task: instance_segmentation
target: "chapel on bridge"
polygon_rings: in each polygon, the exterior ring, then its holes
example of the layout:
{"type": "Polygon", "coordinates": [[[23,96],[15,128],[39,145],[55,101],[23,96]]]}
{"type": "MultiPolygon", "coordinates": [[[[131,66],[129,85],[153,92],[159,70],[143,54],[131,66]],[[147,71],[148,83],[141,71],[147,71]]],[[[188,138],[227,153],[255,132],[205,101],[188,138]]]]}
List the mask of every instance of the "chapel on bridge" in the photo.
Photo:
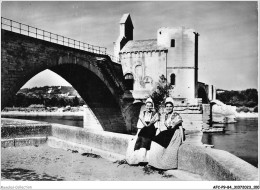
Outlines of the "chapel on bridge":
{"type": "Polygon", "coordinates": [[[120,31],[119,36],[114,44],[114,55],[119,58],[122,67],[126,85],[135,99],[145,99],[149,94],[159,80],[160,76],[164,75],[171,86],[170,96],[175,100],[177,104],[184,105],[197,105],[202,103],[206,103],[215,98],[216,93],[213,85],[208,85],[204,83],[198,82],[198,44],[199,34],[193,29],[182,27],[162,27],[157,30],[157,39],[135,40],[133,33],[134,27],[129,13],[123,15],[120,21],[120,31]]]}

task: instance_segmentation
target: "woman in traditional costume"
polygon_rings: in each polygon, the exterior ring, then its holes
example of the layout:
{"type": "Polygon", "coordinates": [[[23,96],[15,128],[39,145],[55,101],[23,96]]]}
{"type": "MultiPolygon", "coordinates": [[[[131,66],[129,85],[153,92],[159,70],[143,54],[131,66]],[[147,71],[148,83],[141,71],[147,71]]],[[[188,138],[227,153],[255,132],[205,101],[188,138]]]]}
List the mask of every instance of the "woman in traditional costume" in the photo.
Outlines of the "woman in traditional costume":
{"type": "Polygon", "coordinates": [[[129,144],[126,156],[126,161],[130,164],[138,164],[143,162],[147,162],[147,153],[150,149],[152,139],[154,138],[156,133],[157,127],[155,126],[158,121],[159,121],[159,117],[158,113],[154,110],[154,104],[152,99],[148,98],[145,103],[145,109],[144,111],[140,111],[139,119],[137,125],[138,130],[137,134],[129,143],[129,144]]]}
{"type": "Polygon", "coordinates": [[[165,110],[166,112],[161,115],[160,126],[161,127],[158,127],[160,131],[158,135],[154,137],[150,148],[148,162],[149,165],[159,169],[172,169],[177,168],[178,156],[178,150],[180,146],[184,140],[184,131],[182,125],[182,121],[183,123],[181,116],[177,113],[173,111],[174,104],[173,99],[169,97],[169,98],[166,99],[165,104],[165,110]]]}

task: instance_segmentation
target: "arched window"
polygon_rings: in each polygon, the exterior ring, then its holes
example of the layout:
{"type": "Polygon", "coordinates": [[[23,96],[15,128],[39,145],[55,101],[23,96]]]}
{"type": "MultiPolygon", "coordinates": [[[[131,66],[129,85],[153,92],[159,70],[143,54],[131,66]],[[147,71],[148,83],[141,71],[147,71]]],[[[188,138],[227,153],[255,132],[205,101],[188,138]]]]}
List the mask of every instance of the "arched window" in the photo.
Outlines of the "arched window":
{"type": "Polygon", "coordinates": [[[175,85],[175,79],[176,77],[174,73],[170,75],[170,79],[171,85],[175,85]]]}
{"type": "Polygon", "coordinates": [[[133,75],[129,73],[128,73],[124,76],[125,80],[125,85],[127,90],[133,90],[133,86],[134,80],[133,75]]]}
{"type": "Polygon", "coordinates": [[[175,47],[175,39],[171,39],[171,47],[175,47]]]}

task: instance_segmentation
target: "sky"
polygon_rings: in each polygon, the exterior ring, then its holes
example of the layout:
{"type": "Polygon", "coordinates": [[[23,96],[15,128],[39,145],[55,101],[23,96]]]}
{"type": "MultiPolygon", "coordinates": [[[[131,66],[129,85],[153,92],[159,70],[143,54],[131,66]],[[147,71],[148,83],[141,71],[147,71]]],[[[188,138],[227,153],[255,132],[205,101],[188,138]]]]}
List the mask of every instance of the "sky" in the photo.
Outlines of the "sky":
{"type": "MultiPolygon", "coordinates": [[[[257,1],[189,1],[125,1],[84,1],[74,2],[70,1],[60,2],[49,1],[23,2],[6,1],[1,3],[1,16],[26,24],[77,40],[91,44],[106,47],[108,48],[108,53],[113,54],[113,43],[117,38],[119,34],[119,21],[123,14],[130,13],[134,27],[134,40],[149,39],[156,39],[157,30],[161,27],[174,27],[183,26],[194,29],[200,34],[199,39],[199,81],[209,84],[214,84],[216,88],[230,90],[244,90],[250,88],[258,88],[258,18],[257,1]]],[[[27,87],[51,85],[71,85],[63,79],[52,72],[48,70],[37,75],[25,84],[23,87],[27,87]]]]}

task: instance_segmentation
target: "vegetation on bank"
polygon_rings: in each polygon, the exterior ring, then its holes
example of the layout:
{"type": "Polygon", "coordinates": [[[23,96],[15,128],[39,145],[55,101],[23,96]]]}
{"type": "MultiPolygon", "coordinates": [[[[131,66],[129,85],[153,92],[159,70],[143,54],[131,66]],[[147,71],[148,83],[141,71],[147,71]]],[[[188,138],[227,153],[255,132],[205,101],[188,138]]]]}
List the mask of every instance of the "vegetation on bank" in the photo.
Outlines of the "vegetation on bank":
{"type": "Polygon", "coordinates": [[[244,112],[258,112],[258,93],[257,89],[248,89],[240,91],[236,91],[230,90],[232,91],[217,89],[216,99],[217,99],[224,103],[228,105],[236,106],[237,107],[237,111],[239,112],[243,111],[244,112]]]}
{"type": "Polygon", "coordinates": [[[73,87],[65,86],[43,86],[45,87],[40,87],[28,88],[19,90],[15,97],[14,96],[13,106],[16,107],[28,107],[31,105],[42,105],[45,107],[60,107],[73,106],[73,107],[77,106],[81,106],[85,104],[85,102],[84,101],[73,87]]]}
{"type": "MultiPolygon", "coordinates": [[[[28,107],[32,105],[41,105],[44,107],[64,107],[68,106],[75,107],[84,105],[85,103],[78,93],[73,87],[69,86],[43,86],[45,87],[24,88],[19,90],[14,98],[13,107],[18,107],[23,108],[28,107]]],[[[222,102],[228,105],[236,106],[238,112],[258,112],[258,93],[257,89],[249,89],[238,91],[217,89],[217,93],[216,98],[222,102]]],[[[169,94],[170,86],[167,82],[165,76],[161,75],[159,81],[155,86],[151,94],[155,104],[155,108],[158,109],[163,104],[164,100],[169,94]]]]}

